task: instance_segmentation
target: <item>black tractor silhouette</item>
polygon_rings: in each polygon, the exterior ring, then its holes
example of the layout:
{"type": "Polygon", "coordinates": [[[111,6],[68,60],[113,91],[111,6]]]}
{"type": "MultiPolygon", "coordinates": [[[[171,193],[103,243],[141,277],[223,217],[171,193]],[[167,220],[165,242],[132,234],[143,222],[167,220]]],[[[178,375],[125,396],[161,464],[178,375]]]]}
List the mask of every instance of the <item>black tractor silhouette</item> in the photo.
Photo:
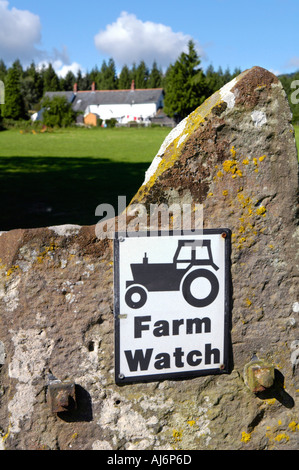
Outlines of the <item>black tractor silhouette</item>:
{"type": "Polygon", "coordinates": [[[181,291],[184,298],[189,304],[195,307],[205,307],[211,304],[217,297],[219,290],[219,283],[217,277],[211,270],[203,268],[197,268],[197,266],[210,266],[216,271],[219,269],[213,261],[210,240],[179,240],[177,249],[174,256],[172,263],[159,263],[149,264],[146,252],[142,263],[138,264],[131,264],[131,269],[133,276],[133,280],[125,282],[127,290],[125,296],[126,305],[134,309],[138,309],[146,304],[148,292],[155,291],[181,291]],[[210,292],[203,299],[200,294],[200,283],[196,283],[196,291],[191,287],[194,281],[199,278],[206,278],[210,283],[210,292]]]}

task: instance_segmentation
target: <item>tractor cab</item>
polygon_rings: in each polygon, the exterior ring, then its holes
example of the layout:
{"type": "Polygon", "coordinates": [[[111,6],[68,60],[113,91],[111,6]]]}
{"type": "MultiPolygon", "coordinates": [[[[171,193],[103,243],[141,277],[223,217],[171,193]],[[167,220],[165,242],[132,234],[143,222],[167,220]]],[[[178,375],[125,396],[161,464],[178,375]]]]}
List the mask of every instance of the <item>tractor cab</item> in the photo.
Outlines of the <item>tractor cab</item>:
{"type": "Polygon", "coordinates": [[[211,249],[211,244],[210,240],[180,240],[173,260],[177,269],[181,269],[188,270],[191,266],[202,265],[208,265],[212,266],[216,270],[220,269],[214,264],[211,249]]]}

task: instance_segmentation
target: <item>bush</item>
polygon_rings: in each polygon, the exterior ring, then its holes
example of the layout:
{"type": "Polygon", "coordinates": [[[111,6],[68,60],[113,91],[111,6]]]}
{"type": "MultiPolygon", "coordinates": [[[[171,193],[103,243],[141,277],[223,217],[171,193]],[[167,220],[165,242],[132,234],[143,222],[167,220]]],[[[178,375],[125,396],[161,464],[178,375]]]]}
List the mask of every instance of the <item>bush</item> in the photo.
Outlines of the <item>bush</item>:
{"type": "Polygon", "coordinates": [[[65,127],[69,126],[75,122],[76,114],[72,109],[71,105],[64,96],[56,96],[51,99],[47,97],[47,98],[43,100],[42,105],[44,109],[43,116],[43,124],[49,127],[65,127]]]}
{"type": "Polygon", "coordinates": [[[138,125],[137,121],[130,121],[127,123],[128,127],[134,127],[132,128],[137,127],[138,127],[138,125]]]}
{"type": "Polygon", "coordinates": [[[114,128],[116,126],[117,120],[118,119],[112,118],[110,119],[109,119],[105,121],[107,128],[114,128]]]}

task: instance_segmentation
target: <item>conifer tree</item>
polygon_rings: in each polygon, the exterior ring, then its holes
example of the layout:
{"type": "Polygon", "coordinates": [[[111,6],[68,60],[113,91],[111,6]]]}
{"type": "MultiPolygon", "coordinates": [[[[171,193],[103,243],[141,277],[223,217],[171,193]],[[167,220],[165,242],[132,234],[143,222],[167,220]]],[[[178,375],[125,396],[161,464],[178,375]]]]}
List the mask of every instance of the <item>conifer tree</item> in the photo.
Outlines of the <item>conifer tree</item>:
{"type": "Polygon", "coordinates": [[[112,90],[117,89],[117,82],[116,69],[114,59],[110,58],[107,65],[105,61],[104,60],[101,69],[100,89],[105,90],[112,90]]]}
{"type": "Polygon", "coordinates": [[[154,61],[151,71],[149,75],[148,84],[147,82],[148,88],[160,88],[162,85],[162,71],[158,69],[158,67],[156,61],[154,61]]]}
{"type": "Polygon", "coordinates": [[[51,63],[49,63],[47,68],[45,69],[43,74],[44,80],[44,89],[45,93],[47,91],[51,92],[58,91],[60,90],[60,86],[59,79],[51,63]]]}
{"type": "Polygon", "coordinates": [[[3,83],[5,82],[5,78],[7,73],[7,69],[5,64],[3,60],[1,58],[0,60],[0,79],[3,83]]]}
{"type": "Polygon", "coordinates": [[[125,90],[130,89],[131,83],[131,76],[130,71],[127,65],[124,65],[120,73],[118,83],[118,88],[121,90],[125,90]]]}
{"type": "Polygon", "coordinates": [[[24,102],[21,90],[21,86],[20,73],[19,67],[15,65],[10,68],[6,77],[5,84],[5,103],[3,106],[2,113],[3,117],[12,119],[17,120],[22,119],[26,117],[25,108],[24,102]]]}
{"type": "Polygon", "coordinates": [[[144,61],[142,60],[138,66],[136,70],[135,86],[139,89],[143,89],[147,88],[147,84],[149,76],[149,71],[144,61]]]}
{"type": "Polygon", "coordinates": [[[170,66],[167,72],[166,83],[165,112],[170,116],[176,116],[178,120],[182,119],[188,115],[206,99],[207,93],[207,89],[204,75],[202,71],[199,67],[200,63],[199,57],[195,49],[195,45],[193,41],[189,41],[188,46],[188,53],[182,53],[174,65],[170,66]]]}
{"type": "Polygon", "coordinates": [[[64,91],[73,91],[73,88],[76,81],[76,78],[73,72],[72,71],[68,71],[65,77],[60,80],[60,88],[64,91]]]}

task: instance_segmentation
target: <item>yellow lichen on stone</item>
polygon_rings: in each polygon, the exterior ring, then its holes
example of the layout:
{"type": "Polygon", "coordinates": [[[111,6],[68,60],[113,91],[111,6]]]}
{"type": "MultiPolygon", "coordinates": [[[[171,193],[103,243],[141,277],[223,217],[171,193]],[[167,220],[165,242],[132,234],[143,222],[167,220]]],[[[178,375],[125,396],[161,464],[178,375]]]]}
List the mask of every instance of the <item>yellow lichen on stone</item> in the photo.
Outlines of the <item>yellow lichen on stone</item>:
{"type": "Polygon", "coordinates": [[[231,153],[233,158],[235,159],[236,155],[236,153],[235,146],[233,146],[230,150],[231,153]]]}
{"type": "Polygon", "coordinates": [[[279,442],[283,440],[289,441],[289,436],[285,433],[281,433],[277,435],[274,439],[275,441],[279,442]]]}
{"type": "Polygon", "coordinates": [[[7,271],[6,275],[7,277],[11,276],[12,273],[19,269],[19,265],[14,265],[7,271]]]}
{"type": "Polygon", "coordinates": [[[265,217],[267,211],[265,207],[264,206],[260,206],[260,207],[256,209],[256,214],[259,215],[263,215],[261,216],[265,217]]]}
{"type": "Polygon", "coordinates": [[[36,259],[39,264],[41,264],[50,252],[52,252],[56,249],[56,245],[55,243],[51,243],[50,246],[46,247],[45,248],[44,250],[36,259]]]}
{"type": "Polygon", "coordinates": [[[298,424],[294,421],[292,421],[288,426],[292,432],[294,432],[298,430],[299,430],[299,424],[298,424]]]}
{"type": "Polygon", "coordinates": [[[247,433],[243,431],[242,433],[241,442],[248,443],[251,439],[251,434],[249,433],[247,433]]]}
{"type": "Polygon", "coordinates": [[[190,420],[186,422],[188,423],[188,425],[192,427],[193,426],[196,424],[195,420],[190,420]]]}
{"type": "Polygon", "coordinates": [[[223,163],[223,169],[226,173],[230,173],[234,174],[236,171],[236,167],[237,163],[236,160],[225,160],[223,163]]]}
{"type": "Polygon", "coordinates": [[[179,430],[174,429],[172,435],[173,439],[174,437],[175,442],[178,442],[182,440],[182,431],[177,431],[179,430]]]}

